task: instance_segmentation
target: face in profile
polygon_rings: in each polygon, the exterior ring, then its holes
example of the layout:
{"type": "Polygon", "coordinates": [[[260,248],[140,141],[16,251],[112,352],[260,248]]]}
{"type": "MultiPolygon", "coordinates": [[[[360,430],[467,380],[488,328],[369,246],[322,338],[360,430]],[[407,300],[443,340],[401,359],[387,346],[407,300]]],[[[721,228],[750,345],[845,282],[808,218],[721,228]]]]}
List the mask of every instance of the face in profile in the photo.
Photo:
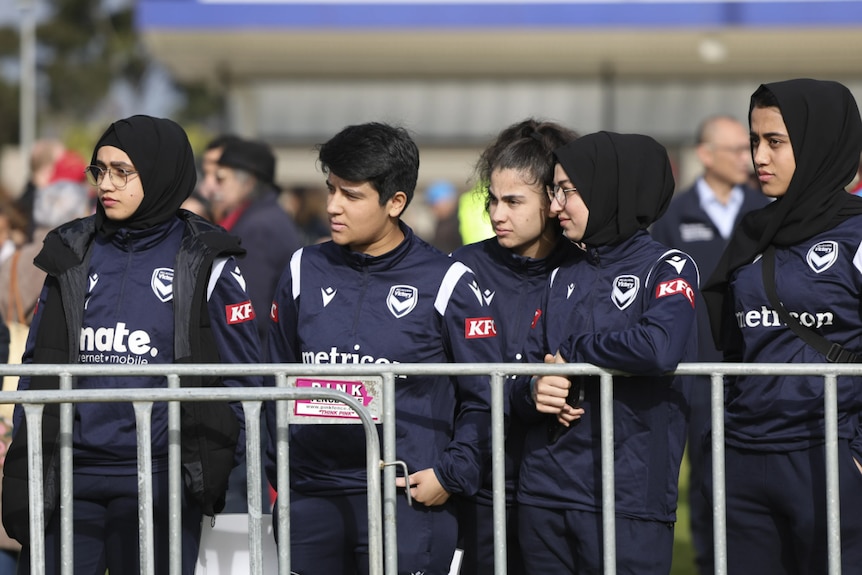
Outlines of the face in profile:
{"type": "Polygon", "coordinates": [[[213,211],[224,216],[228,215],[244,204],[246,200],[252,192],[255,184],[254,177],[229,167],[218,166],[215,176],[216,182],[215,191],[212,200],[213,211]]]}
{"type": "Polygon", "coordinates": [[[494,170],[491,175],[488,191],[488,212],[499,244],[519,255],[529,257],[539,257],[540,242],[550,216],[547,194],[542,182],[529,184],[521,171],[508,168],[494,170]]]}
{"type": "Polygon", "coordinates": [[[777,198],[783,196],[786,192],[792,179],[796,166],[795,158],[787,128],[780,110],[776,107],[753,108],[750,117],[750,139],[755,170],[763,192],[768,197],[777,198]]]}
{"type": "Polygon", "coordinates": [[[569,176],[558,162],[555,167],[553,197],[550,208],[552,214],[556,215],[562,228],[564,236],[572,242],[580,242],[584,237],[589,217],[589,211],[580,194],[572,183],[569,176]]]}
{"type": "Polygon", "coordinates": [[[325,183],[328,189],[327,212],[333,242],[346,247],[353,251],[375,256],[384,254],[397,246],[403,237],[397,224],[392,221],[399,217],[406,204],[406,195],[402,192],[398,192],[381,207],[379,192],[368,182],[350,182],[330,172],[325,183]]]}

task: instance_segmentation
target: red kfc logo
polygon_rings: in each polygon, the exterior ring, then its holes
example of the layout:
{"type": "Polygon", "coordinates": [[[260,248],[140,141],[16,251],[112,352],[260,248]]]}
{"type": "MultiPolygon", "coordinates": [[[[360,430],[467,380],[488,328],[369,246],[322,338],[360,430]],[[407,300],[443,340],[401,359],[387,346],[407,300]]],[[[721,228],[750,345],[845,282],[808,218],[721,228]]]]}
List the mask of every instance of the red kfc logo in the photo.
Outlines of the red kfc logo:
{"type": "Polygon", "coordinates": [[[234,324],[241,323],[255,319],[255,312],[249,299],[247,301],[226,306],[226,317],[228,324],[234,324]]]}
{"type": "Polygon", "coordinates": [[[274,300],[271,305],[270,316],[271,320],[277,323],[278,323],[278,305],[274,300]]]}
{"type": "Polygon", "coordinates": [[[465,321],[465,338],[468,339],[483,338],[496,337],[497,332],[494,320],[490,317],[483,318],[467,318],[465,321]]]}
{"type": "Polygon", "coordinates": [[[656,288],[656,299],[676,294],[682,294],[688,299],[693,309],[695,306],[695,293],[686,280],[680,278],[673,280],[658,284],[656,288]]]}

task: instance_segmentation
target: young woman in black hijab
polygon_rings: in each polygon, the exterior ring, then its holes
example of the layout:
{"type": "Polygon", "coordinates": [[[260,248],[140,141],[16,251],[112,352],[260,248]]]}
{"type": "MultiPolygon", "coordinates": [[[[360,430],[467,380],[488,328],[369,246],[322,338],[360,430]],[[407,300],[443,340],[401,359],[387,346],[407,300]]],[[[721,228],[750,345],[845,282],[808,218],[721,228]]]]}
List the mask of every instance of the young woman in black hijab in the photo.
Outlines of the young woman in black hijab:
{"type": "MultiPolygon", "coordinates": [[[[536,314],[534,331],[543,341],[531,347],[546,350],[547,354],[532,361],[586,363],[633,374],[613,380],[617,573],[669,573],[671,563],[679,468],[686,436],[685,404],[679,382],[665,374],[674,370],[679,362],[696,357],[695,307],[698,276],[694,262],[685,254],[654,242],[645,229],[665,211],[675,187],[666,150],[648,136],[602,132],[583,137],[555,151],[556,163],[550,211],[558,217],[564,236],[581,248],[584,255],[568,260],[552,273],[545,304],[536,314]]],[[[601,445],[598,379],[549,376],[535,378],[523,401],[533,403],[544,419],[528,431],[519,486],[519,537],[528,573],[603,573],[601,445]]]]}
{"type": "MultiPolygon", "coordinates": [[[[753,163],[764,193],[776,201],[745,216],[703,292],[717,343],[729,361],[781,363],[813,363],[853,360],[852,353],[862,353],[862,199],[844,191],[856,173],[862,146],[862,123],[857,105],[848,88],[836,82],[799,79],[761,85],[752,95],[749,114],[753,163]]],[[[725,403],[728,572],[733,573],[794,574],[825,573],[827,568],[823,377],[781,376],[740,376],[727,379],[725,403]]],[[[857,572],[862,561],[862,434],[859,427],[862,414],[862,383],[859,378],[841,377],[838,383],[838,410],[842,561],[844,572],[857,572]]]]}
{"type": "MultiPolygon", "coordinates": [[[[245,283],[233,257],[243,254],[236,240],[215,226],[179,208],[193,190],[196,176],[192,151],[184,130],[171,120],[136,115],[112,124],[98,141],[86,173],[98,196],[97,214],[65,224],[50,233],[34,263],[48,273],[27,342],[23,363],[75,363],[113,366],[174,363],[257,362],[259,345],[245,283]]],[[[74,570],[75,574],[139,573],[137,449],[134,411],[128,403],[76,404],[72,434],[74,570]]],[[[244,421],[239,407],[213,403],[182,408],[182,459],[184,480],[182,519],[182,573],[192,575],[197,558],[202,514],[213,514],[222,508],[228,473],[242,453],[244,421]]],[[[15,408],[15,436],[7,457],[3,489],[3,520],[9,534],[24,544],[18,573],[30,573],[26,425],[20,405],[15,408]]],[[[152,406],[152,443],[155,573],[168,573],[167,405],[162,403],[152,406]]],[[[58,408],[48,405],[43,418],[46,573],[60,573],[58,408]]],[[[118,375],[77,377],[74,386],[81,389],[166,388],[166,377],[133,377],[118,375]]],[[[182,385],[259,385],[258,377],[214,379],[183,378],[182,385]]],[[[19,389],[57,389],[57,377],[21,377],[19,389]]]]}

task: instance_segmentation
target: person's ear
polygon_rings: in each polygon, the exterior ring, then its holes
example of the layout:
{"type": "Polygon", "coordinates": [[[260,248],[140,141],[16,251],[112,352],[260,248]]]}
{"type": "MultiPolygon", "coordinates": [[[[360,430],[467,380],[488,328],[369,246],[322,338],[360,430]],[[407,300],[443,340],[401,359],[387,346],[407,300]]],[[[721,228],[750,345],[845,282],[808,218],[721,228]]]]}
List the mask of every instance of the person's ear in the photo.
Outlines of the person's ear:
{"type": "Polygon", "coordinates": [[[706,143],[700,143],[696,148],[696,152],[698,159],[703,166],[708,167],[712,165],[713,155],[714,152],[710,145],[706,143]]]}
{"type": "Polygon", "coordinates": [[[405,192],[401,191],[397,191],[387,202],[387,212],[390,217],[395,218],[399,217],[406,207],[407,203],[407,196],[405,192]]]}

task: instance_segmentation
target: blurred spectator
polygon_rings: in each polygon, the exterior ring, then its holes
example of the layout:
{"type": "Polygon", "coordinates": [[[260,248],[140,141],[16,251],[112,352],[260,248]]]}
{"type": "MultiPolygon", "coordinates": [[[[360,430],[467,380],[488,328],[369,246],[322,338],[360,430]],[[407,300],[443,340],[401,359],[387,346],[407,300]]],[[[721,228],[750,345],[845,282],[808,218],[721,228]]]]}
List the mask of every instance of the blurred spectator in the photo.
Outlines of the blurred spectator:
{"type": "MultiPolygon", "coordinates": [[[[269,314],[276,285],[280,276],[287,266],[294,251],[301,247],[300,235],[291,217],[278,203],[279,188],[274,184],[276,158],[268,145],[255,141],[233,140],[226,144],[217,164],[215,192],[213,196],[213,214],[223,214],[217,222],[232,234],[238,236],[247,252],[242,267],[253,309],[261,343],[265,346],[269,324],[269,314]]],[[[243,461],[231,474],[224,513],[243,513],[247,511],[247,482],[246,466],[243,461]]],[[[264,479],[264,510],[268,509],[268,488],[264,479]]]]}
{"type": "Polygon", "coordinates": [[[243,246],[248,252],[243,261],[243,271],[248,283],[248,288],[262,342],[265,342],[268,326],[267,318],[276,284],[282,272],[287,265],[293,252],[301,246],[300,237],[296,225],[288,213],[278,204],[277,197],[280,191],[275,182],[275,157],[269,146],[261,142],[240,140],[234,140],[226,145],[218,161],[216,176],[217,185],[213,199],[213,213],[224,214],[217,222],[231,233],[241,238],[243,246]]]}
{"type": "MultiPolygon", "coordinates": [[[[721,115],[707,118],[698,126],[696,153],[704,171],[692,187],[674,198],[665,214],[650,229],[653,238],[666,246],[683,250],[697,262],[702,279],[710,277],[724,250],[733,231],[747,212],[764,206],[770,201],[758,189],[748,188],[749,174],[753,171],[750,136],[747,127],[732,117],[721,115]]],[[[712,507],[703,492],[705,447],[702,438],[710,422],[710,376],[694,376],[687,397],[690,409],[688,442],[690,523],[698,570],[703,575],[714,573],[712,507]]],[[[714,346],[705,304],[696,308],[698,332],[698,362],[721,362],[722,354],[714,346]]]]}
{"type": "Polygon", "coordinates": [[[0,263],[6,261],[14,252],[17,247],[12,235],[12,227],[13,225],[9,214],[4,208],[0,208],[0,263]]]}
{"type": "Polygon", "coordinates": [[[32,213],[36,189],[47,185],[52,176],[55,164],[60,157],[64,150],[64,145],[57,139],[41,139],[34,142],[30,156],[30,175],[23,192],[16,202],[16,208],[28,222],[26,241],[32,240],[32,213]]]}
{"type": "Polygon", "coordinates": [[[425,201],[428,205],[435,219],[435,233],[430,243],[435,247],[448,254],[463,245],[459,225],[458,202],[458,193],[455,187],[451,182],[440,180],[432,183],[425,191],[425,201]]]}
{"type": "Polygon", "coordinates": [[[310,245],[328,240],[331,236],[326,211],[326,190],[296,186],[282,194],[281,200],[285,210],[292,216],[300,234],[303,245],[310,245]]]}
{"type": "Polygon", "coordinates": [[[182,207],[218,223],[224,217],[224,213],[214,211],[213,200],[218,187],[216,179],[216,173],[218,169],[218,162],[227,144],[240,141],[240,137],[230,134],[224,134],[216,137],[208,143],[201,159],[201,176],[196,190],[182,207]]]}
{"type": "Polygon", "coordinates": [[[89,201],[89,186],[83,182],[84,171],[83,162],[81,169],[68,172],[61,170],[56,175],[60,177],[78,177],[78,182],[71,179],[61,179],[50,182],[36,191],[32,210],[33,216],[33,239],[17,249],[11,257],[0,263],[0,311],[6,315],[8,321],[19,321],[29,325],[46,274],[32,263],[42,247],[42,241],[49,231],[58,226],[71,220],[89,215],[93,211],[89,201]],[[14,299],[17,295],[20,306],[20,314],[16,308],[13,314],[8,313],[16,306],[14,299]],[[12,283],[13,275],[17,281],[12,283]]]}

